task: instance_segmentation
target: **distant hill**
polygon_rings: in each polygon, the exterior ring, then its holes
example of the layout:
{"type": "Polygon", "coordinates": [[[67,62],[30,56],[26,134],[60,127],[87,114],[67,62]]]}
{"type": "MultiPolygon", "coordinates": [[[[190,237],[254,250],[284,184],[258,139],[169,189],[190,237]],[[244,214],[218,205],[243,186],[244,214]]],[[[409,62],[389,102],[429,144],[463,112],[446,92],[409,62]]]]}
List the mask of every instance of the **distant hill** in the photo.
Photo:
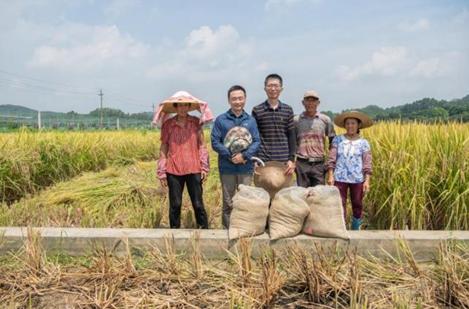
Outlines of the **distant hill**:
{"type": "MultiPolygon", "coordinates": [[[[0,105],[0,117],[37,117],[38,111],[33,109],[28,108],[23,106],[17,105],[5,104],[7,105],[0,105]]],[[[96,109],[87,114],[82,114],[71,111],[66,113],[49,111],[41,111],[41,116],[43,119],[52,118],[57,118],[69,120],[70,119],[79,119],[100,118],[100,109],[96,109]]],[[[122,111],[118,109],[107,108],[103,108],[103,116],[109,119],[114,119],[118,118],[123,119],[128,119],[151,120],[153,115],[151,112],[145,112],[129,114],[122,111]]]]}
{"type": "MultiPolygon", "coordinates": [[[[448,101],[444,100],[438,100],[431,98],[426,98],[410,103],[393,107],[384,108],[374,105],[370,105],[363,108],[355,109],[364,112],[375,120],[395,120],[399,119],[404,120],[420,120],[425,121],[454,120],[458,121],[469,122],[469,95],[466,95],[465,97],[448,101]]],[[[326,112],[329,116],[333,117],[338,113],[328,111],[326,112]]]]}
{"type": "Polygon", "coordinates": [[[27,117],[28,116],[35,116],[37,115],[37,111],[23,106],[7,104],[5,105],[0,105],[0,115],[8,115],[10,116],[19,115],[27,117]]]}
{"type": "MultiPolygon", "coordinates": [[[[448,101],[444,100],[438,100],[431,98],[426,98],[407,104],[386,108],[382,108],[376,105],[371,105],[357,109],[367,114],[375,120],[395,120],[399,119],[404,120],[441,121],[452,120],[469,122],[469,94],[464,97],[448,101]]],[[[96,109],[86,114],[82,114],[72,111],[65,113],[46,111],[41,112],[41,117],[43,121],[64,122],[98,122],[100,118],[100,110],[96,109]]],[[[103,108],[103,117],[106,122],[115,123],[116,119],[132,121],[144,123],[149,123],[154,115],[150,112],[145,112],[129,114],[117,109],[103,108]]],[[[23,106],[7,104],[8,105],[0,105],[0,123],[2,119],[10,119],[15,117],[22,118],[31,118],[36,119],[37,115],[37,111],[23,106]]],[[[329,111],[325,111],[332,119],[337,113],[329,111]]]]}

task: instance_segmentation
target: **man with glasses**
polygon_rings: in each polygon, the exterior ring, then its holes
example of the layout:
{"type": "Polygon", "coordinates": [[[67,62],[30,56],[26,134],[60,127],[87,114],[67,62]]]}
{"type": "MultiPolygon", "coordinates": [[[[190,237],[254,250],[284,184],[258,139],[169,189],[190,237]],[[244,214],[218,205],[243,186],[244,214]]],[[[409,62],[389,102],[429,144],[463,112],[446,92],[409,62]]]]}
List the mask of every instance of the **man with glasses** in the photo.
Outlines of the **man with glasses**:
{"type": "Polygon", "coordinates": [[[318,93],[313,90],[305,91],[302,101],[305,111],[301,114],[295,117],[295,124],[297,140],[296,172],[297,182],[299,186],[306,187],[311,187],[320,184],[325,185],[325,176],[326,170],[324,162],[325,156],[325,139],[329,139],[330,146],[335,135],[334,127],[330,118],[326,115],[319,112],[318,108],[320,101],[318,93]]]}
{"type": "Polygon", "coordinates": [[[294,121],[294,113],[292,107],[280,101],[279,97],[283,89],[283,81],[281,76],[277,74],[270,74],[265,78],[264,85],[264,89],[267,95],[267,100],[253,108],[252,115],[256,120],[261,140],[261,144],[257,156],[265,162],[274,161],[286,162],[285,174],[289,175],[293,173],[295,168],[296,139],[294,121]]]}

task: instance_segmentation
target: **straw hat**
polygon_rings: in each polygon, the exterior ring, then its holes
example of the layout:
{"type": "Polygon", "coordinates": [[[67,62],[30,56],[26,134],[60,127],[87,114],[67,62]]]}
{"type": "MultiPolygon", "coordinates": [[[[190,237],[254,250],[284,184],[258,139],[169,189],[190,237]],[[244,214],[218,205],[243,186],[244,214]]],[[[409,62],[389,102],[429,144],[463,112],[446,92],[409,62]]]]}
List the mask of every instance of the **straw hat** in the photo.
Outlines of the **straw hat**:
{"type": "Polygon", "coordinates": [[[338,115],[334,118],[334,123],[338,126],[344,128],[345,128],[345,120],[348,118],[354,118],[359,120],[360,121],[359,128],[362,129],[367,128],[373,125],[373,122],[370,117],[363,113],[358,111],[347,111],[349,112],[344,112],[338,115]]]}
{"type": "Polygon", "coordinates": [[[276,161],[269,161],[263,166],[256,166],[254,173],[254,182],[255,186],[260,187],[266,190],[269,194],[272,199],[277,192],[283,188],[291,186],[293,178],[293,175],[285,175],[285,171],[286,167],[285,163],[280,162],[276,161]]]}
{"type": "Polygon", "coordinates": [[[178,104],[189,103],[190,105],[189,111],[198,110],[200,111],[200,104],[205,104],[205,102],[195,97],[189,93],[185,91],[178,91],[169,98],[163,101],[161,104],[163,104],[163,109],[161,110],[165,113],[176,113],[177,111],[175,106],[174,108],[174,104],[178,104]]]}

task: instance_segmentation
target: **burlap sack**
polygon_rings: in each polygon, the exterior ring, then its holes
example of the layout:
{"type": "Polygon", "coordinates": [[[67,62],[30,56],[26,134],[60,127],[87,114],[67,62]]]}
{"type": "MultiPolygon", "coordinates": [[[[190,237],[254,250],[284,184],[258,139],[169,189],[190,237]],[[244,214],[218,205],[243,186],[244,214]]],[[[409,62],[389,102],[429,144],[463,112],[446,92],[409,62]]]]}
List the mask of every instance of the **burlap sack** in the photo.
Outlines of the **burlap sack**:
{"type": "Polygon", "coordinates": [[[295,236],[301,232],[304,222],[310,211],[308,204],[306,202],[307,189],[302,187],[289,187],[281,190],[275,195],[271,205],[269,217],[269,235],[272,240],[282,238],[295,236]]]}
{"type": "Polygon", "coordinates": [[[283,188],[289,187],[292,183],[293,179],[293,175],[285,175],[286,164],[281,162],[275,161],[269,161],[263,166],[256,166],[254,173],[254,182],[255,186],[264,188],[269,193],[271,198],[273,199],[276,193],[283,188]]]}
{"type": "Polygon", "coordinates": [[[248,237],[258,235],[264,233],[269,211],[270,197],[267,191],[261,188],[243,185],[239,185],[239,190],[232,199],[233,203],[233,209],[231,213],[230,220],[229,230],[228,232],[230,240],[242,237],[248,237]]]}
{"type": "Polygon", "coordinates": [[[341,198],[338,188],[330,186],[319,185],[308,189],[306,200],[310,208],[310,212],[303,227],[303,233],[314,236],[333,237],[345,239],[350,239],[346,228],[341,198]]]}

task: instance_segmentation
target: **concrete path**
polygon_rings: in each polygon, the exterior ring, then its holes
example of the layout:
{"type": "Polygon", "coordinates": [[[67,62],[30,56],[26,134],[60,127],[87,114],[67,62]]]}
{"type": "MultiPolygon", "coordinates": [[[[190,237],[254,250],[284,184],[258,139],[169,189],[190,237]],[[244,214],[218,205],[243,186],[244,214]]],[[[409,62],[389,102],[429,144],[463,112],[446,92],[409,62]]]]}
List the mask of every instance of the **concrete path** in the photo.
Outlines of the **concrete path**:
{"type": "MultiPolygon", "coordinates": [[[[120,254],[126,252],[126,242],[134,253],[156,247],[164,252],[169,244],[178,252],[191,252],[195,242],[199,245],[201,252],[208,258],[226,258],[227,250],[234,251],[238,250],[238,241],[228,242],[227,230],[196,230],[142,229],[88,228],[32,228],[41,235],[43,247],[47,252],[52,253],[60,252],[71,255],[86,255],[92,253],[94,248],[106,248],[120,254]]],[[[355,250],[361,255],[384,256],[386,252],[396,256],[399,246],[406,242],[417,260],[430,260],[435,257],[441,244],[447,242],[458,243],[469,247],[469,231],[368,231],[350,231],[350,240],[313,237],[305,235],[299,235],[292,238],[271,241],[266,233],[251,239],[251,246],[253,255],[257,255],[266,247],[270,246],[284,252],[288,252],[289,247],[296,245],[303,247],[309,250],[317,250],[318,245],[325,249],[331,249],[342,251],[350,249],[355,250]]],[[[0,255],[16,252],[23,247],[28,237],[28,228],[22,227],[0,227],[0,255]]]]}

